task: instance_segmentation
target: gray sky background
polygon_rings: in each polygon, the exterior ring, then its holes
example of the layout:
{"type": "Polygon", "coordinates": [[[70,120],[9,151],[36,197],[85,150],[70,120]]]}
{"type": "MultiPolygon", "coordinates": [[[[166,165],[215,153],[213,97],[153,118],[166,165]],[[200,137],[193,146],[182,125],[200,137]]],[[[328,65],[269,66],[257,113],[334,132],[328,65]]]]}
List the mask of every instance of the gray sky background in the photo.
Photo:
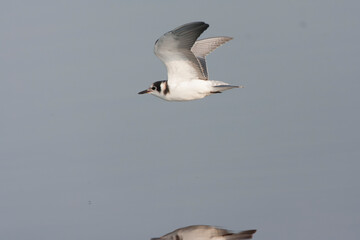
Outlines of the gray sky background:
{"type": "Polygon", "coordinates": [[[314,0],[291,1],[240,1],[1,1],[0,6],[0,108],[0,239],[18,239],[111,239],[144,240],[164,234],[176,228],[194,224],[211,224],[234,230],[258,229],[254,239],[357,239],[360,234],[360,162],[359,112],[360,94],[360,1],[314,0]],[[166,69],[153,53],[154,41],[164,33],[182,24],[199,20],[209,23],[210,27],[201,37],[228,35],[235,39],[208,56],[208,66],[211,79],[247,86],[197,101],[178,103],[166,102],[152,96],[138,96],[137,92],[146,88],[154,81],[166,79],[166,69]]]}

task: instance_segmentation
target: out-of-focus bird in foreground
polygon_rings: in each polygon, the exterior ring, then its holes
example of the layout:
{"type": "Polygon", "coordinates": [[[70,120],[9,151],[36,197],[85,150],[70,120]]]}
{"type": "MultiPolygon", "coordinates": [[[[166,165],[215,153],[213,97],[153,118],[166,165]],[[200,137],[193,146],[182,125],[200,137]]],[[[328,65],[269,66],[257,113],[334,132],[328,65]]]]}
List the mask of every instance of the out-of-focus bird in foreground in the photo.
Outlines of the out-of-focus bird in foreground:
{"type": "Polygon", "coordinates": [[[231,231],[211,226],[205,225],[195,225],[181,228],[180,228],[161,237],[157,238],[153,238],[150,240],[234,240],[251,239],[256,230],[249,230],[243,231],[236,233],[231,232],[231,231]]]}

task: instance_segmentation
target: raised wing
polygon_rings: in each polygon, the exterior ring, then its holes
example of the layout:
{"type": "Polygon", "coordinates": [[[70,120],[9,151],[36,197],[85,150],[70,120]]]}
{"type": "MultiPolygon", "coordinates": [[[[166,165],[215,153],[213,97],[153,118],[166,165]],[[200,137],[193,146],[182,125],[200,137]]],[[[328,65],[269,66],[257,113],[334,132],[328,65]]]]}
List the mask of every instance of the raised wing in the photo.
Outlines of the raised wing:
{"type": "Polygon", "coordinates": [[[191,49],[197,38],[210,26],[203,22],[193,22],[181,26],[173,30],[166,33],[156,41],[154,49],[155,53],[167,68],[168,76],[168,83],[193,79],[201,79],[205,80],[208,79],[204,76],[202,68],[198,60],[195,56],[191,49]]]}
{"type": "Polygon", "coordinates": [[[234,38],[228,37],[215,37],[211,38],[208,38],[199,40],[195,42],[191,49],[191,50],[195,56],[198,60],[200,64],[201,69],[205,78],[208,79],[208,74],[207,70],[205,57],[213,51],[218,47],[233,39],[234,38]]]}

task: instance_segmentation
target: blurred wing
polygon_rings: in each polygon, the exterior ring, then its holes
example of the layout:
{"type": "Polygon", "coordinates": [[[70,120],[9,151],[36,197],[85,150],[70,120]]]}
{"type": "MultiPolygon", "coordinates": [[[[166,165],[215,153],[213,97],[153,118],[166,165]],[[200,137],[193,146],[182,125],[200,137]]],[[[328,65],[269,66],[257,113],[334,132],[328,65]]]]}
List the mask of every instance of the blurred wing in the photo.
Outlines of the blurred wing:
{"type": "Polygon", "coordinates": [[[223,236],[224,240],[235,240],[248,239],[252,239],[253,234],[257,231],[255,230],[246,230],[248,231],[244,231],[237,233],[231,234],[223,236]]]}
{"type": "Polygon", "coordinates": [[[202,69],[198,60],[190,49],[194,44],[196,40],[209,26],[209,25],[203,22],[194,22],[186,24],[166,33],[156,41],[154,51],[156,55],[166,66],[168,74],[168,82],[185,81],[189,79],[200,79],[207,80],[203,73],[202,69]]]}
{"type": "Polygon", "coordinates": [[[228,37],[212,37],[214,38],[209,38],[196,41],[192,47],[191,50],[195,56],[198,60],[200,64],[201,69],[205,78],[208,79],[208,74],[207,70],[205,57],[213,51],[220,46],[233,39],[234,38],[228,37]]]}

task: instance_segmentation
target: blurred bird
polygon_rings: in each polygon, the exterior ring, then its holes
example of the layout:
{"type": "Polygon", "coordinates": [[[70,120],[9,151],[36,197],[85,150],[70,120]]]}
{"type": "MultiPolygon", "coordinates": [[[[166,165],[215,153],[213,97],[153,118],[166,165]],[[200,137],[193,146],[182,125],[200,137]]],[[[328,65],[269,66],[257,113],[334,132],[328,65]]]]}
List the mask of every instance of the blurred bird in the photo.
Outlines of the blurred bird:
{"type": "Polygon", "coordinates": [[[241,86],[235,86],[224,82],[208,80],[208,75],[205,58],[206,56],[218,47],[231,40],[231,37],[216,37],[204,39],[196,41],[199,36],[210,26],[203,22],[192,22],[178,27],[173,30],[166,33],[158,39],[155,43],[154,51],[156,55],[166,66],[168,74],[168,80],[159,81],[155,82],[147,89],[137,94],[143,94],[148,93],[168,101],[184,101],[200,99],[215,93],[219,93],[229,89],[243,87],[241,86]]]}
{"type": "Polygon", "coordinates": [[[161,237],[157,238],[153,238],[150,240],[232,240],[251,239],[256,230],[249,230],[236,233],[233,233],[227,230],[206,225],[195,225],[181,228],[180,228],[161,237]]]}

